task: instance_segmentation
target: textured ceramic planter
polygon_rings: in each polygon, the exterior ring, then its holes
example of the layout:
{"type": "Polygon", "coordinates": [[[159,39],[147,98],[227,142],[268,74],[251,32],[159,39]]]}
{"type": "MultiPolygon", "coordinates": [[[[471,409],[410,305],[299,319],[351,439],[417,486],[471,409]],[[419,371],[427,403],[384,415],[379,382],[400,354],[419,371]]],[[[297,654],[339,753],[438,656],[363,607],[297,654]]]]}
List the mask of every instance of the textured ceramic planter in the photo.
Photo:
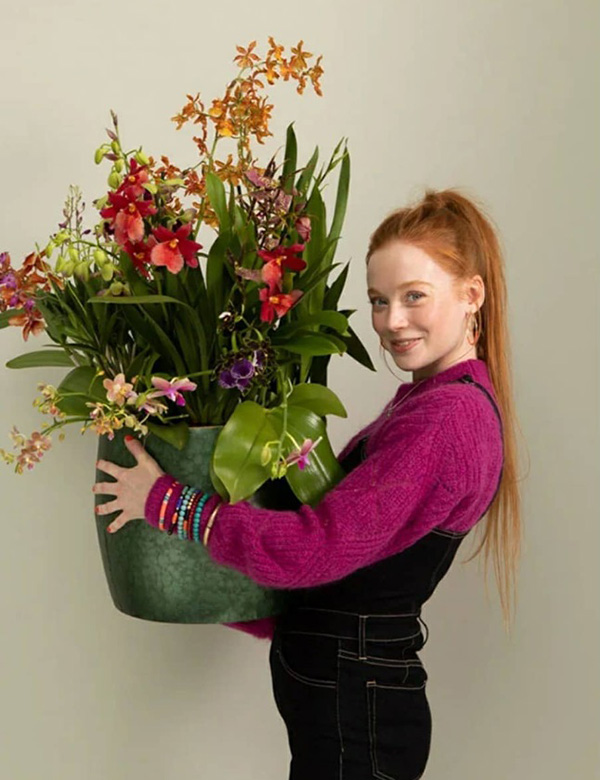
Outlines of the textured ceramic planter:
{"type": "MultiPolygon", "coordinates": [[[[276,615],[284,611],[286,591],[263,588],[239,572],[215,563],[203,545],[184,540],[157,530],[140,518],[130,522],[113,535],[104,530],[117,514],[96,516],[98,536],[106,576],[115,607],[126,614],[147,620],[174,623],[218,623],[250,620],[276,615]]],[[[213,490],[209,475],[210,458],[220,426],[191,428],[188,444],[181,452],[154,435],[148,436],[144,446],[163,469],[185,484],[207,490],[213,490]]],[[[269,508],[295,508],[300,504],[285,481],[266,483],[252,498],[252,503],[269,508]]],[[[128,467],[135,466],[135,460],[124,444],[125,431],[118,431],[111,442],[105,434],[99,438],[98,458],[128,467]]],[[[96,481],[112,481],[111,477],[96,469],[96,481]]],[[[111,496],[96,494],[96,505],[112,500],[111,496]]]]}

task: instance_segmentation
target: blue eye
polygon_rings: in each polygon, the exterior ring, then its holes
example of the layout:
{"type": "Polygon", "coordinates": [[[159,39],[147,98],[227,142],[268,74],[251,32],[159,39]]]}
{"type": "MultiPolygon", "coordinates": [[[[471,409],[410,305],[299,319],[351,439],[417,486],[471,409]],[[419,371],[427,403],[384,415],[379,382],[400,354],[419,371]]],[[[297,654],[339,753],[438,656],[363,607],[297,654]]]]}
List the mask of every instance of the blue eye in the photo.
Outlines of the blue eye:
{"type": "Polygon", "coordinates": [[[418,296],[417,299],[417,300],[424,296],[424,294],[419,292],[410,292],[409,291],[408,296],[418,296]]]}
{"type": "Polygon", "coordinates": [[[372,305],[377,305],[377,301],[381,301],[385,299],[383,299],[378,297],[374,298],[370,298],[368,302],[372,305]]]}

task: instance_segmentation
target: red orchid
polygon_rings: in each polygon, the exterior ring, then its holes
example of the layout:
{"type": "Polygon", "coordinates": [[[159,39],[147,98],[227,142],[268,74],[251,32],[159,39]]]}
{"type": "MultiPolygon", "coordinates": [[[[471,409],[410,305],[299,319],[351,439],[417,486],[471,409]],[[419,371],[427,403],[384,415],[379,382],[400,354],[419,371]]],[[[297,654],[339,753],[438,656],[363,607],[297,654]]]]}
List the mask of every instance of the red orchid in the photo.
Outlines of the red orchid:
{"type": "Polygon", "coordinates": [[[144,195],[146,191],[142,185],[148,181],[149,175],[147,166],[140,166],[135,158],[131,158],[129,165],[129,173],[125,177],[118,190],[119,193],[132,198],[138,198],[144,195]]]}
{"type": "Polygon", "coordinates": [[[261,321],[271,323],[276,315],[280,318],[286,314],[289,310],[299,299],[304,293],[300,290],[294,290],[289,294],[283,294],[278,287],[272,288],[264,287],[259,292],[259,297],[262,302],[260,317],[261,321]]]}
{"type": "Polygon", "coordinates": [[[129,255],[136,270],[148,279],[152,277],[148,270],[147,266],[151,264],[150,252],[157,242],[154,236],[150,236],[147,242],[139,242],[133,243],[126,241],[122,247],[125,252],[129,255]]]}
{"type": "Polygon", "coordinates": [[[306,262],[295,255],[304,249],[305,244],[294,244],[288,247],[279,246],[272,250],[260,250],[256,253],[266,262],[261,271],[261,279],[271,288],[281,285],[283,273],[282,267],[294,271],[302,271],[306,266],[306,262]]]}
{"type": "Polygon", "coordinates": [[[185,262],[189,267],[196,268],[198,264],[196,253],[202,248],[201,244],[188,239],[189,234],[192,228],[192,224],[186,224],[174,232],[160,225],[152,232],[157,242],[150,252],[150,260],[156,266],[166,266],[170,272],[175,274],[180,272],[185,262]]]}
{"type": "Polygon", "coordinates": [[[137,242],[141,241],[144,235],[144,227],[143,218],[156,212],[156,208],[151,198],[144,200],[135,200],[129,193],[125,194],[109,192],[108,196],[111,206],[103,208],[99,214],[105,219],[109,219],[115,230],[115,240],[122,247],[126,241],[137,242]]]}

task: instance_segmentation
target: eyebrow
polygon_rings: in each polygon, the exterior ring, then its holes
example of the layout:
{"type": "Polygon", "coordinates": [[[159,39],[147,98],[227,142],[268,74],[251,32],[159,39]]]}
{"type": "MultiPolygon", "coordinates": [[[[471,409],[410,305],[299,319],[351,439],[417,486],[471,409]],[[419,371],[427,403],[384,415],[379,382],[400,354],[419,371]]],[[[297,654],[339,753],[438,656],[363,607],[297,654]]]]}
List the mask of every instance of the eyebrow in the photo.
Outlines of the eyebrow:
{"type": "MultiPolygon", "coordinates": [[[[433,285],[425,281],[421,280],[412,280],[399,285],[396,289],[401,289],[405,287],[418,284],[425,285],[433,289],[433,285]]],[[[379,293],[379,291],[374,288],[368,288],[368,293],[379,293]]]]}

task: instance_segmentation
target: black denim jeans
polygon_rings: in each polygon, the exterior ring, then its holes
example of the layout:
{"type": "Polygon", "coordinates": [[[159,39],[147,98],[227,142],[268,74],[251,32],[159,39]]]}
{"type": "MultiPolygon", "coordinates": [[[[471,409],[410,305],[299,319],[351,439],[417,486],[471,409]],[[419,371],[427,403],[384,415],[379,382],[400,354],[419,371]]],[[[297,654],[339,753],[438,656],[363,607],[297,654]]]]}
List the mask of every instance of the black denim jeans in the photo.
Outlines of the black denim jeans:
{"type": "Polygon", "coordinates": [[[291,755],[289,780],[415,780],[423,775],[430,751],[432,723],[426,692],[427,675],[415,649],[424,645],[418,613],[378,616],[324,609],[300,608],[281,617],[277,622],[269,658],[276,706],[286,725],[291,755]]]}

